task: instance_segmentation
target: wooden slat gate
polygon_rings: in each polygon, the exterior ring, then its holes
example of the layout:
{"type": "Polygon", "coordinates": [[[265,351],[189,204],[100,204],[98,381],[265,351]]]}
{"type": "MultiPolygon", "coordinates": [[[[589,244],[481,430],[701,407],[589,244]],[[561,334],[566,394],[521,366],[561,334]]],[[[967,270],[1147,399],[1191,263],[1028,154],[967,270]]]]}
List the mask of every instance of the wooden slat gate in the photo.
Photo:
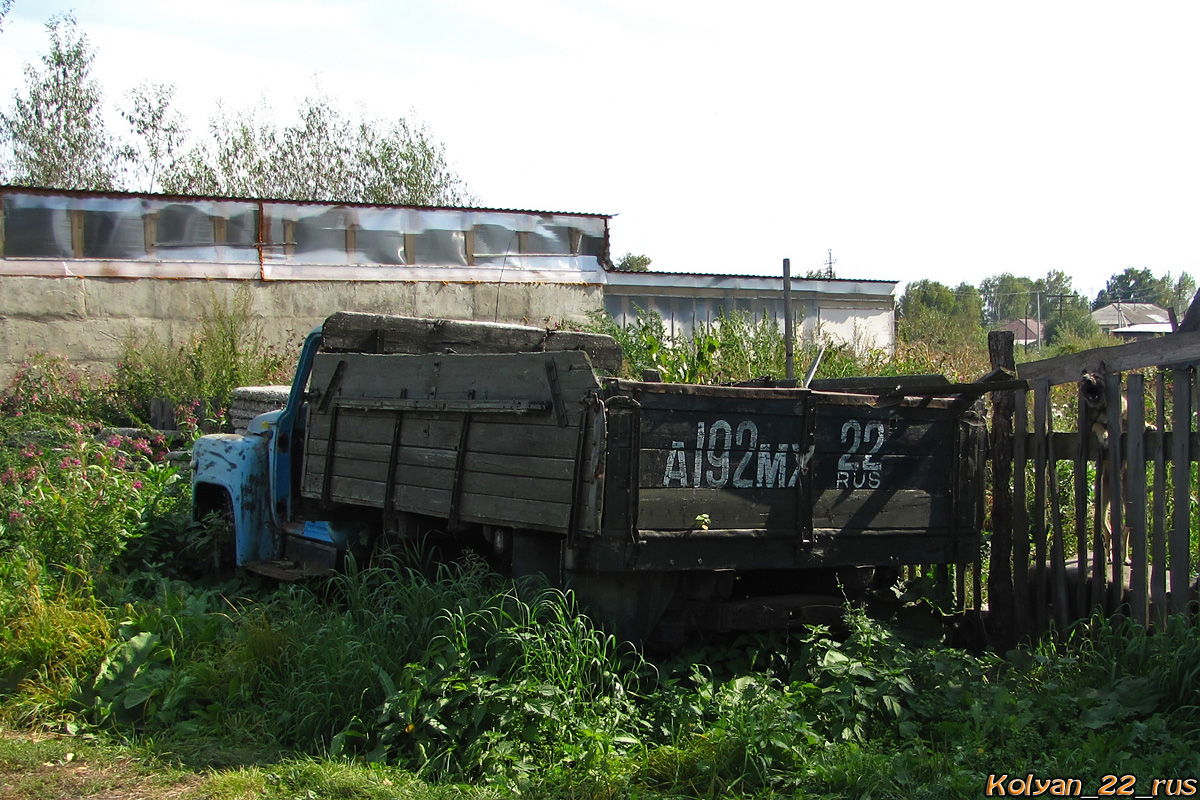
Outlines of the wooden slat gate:
{"type": "MultiPolygon", "coordinates": [[[[992,421],[992,542],[988,581],[988,601],[992,627],[1002,641],[1041,635],[1052,624],[1060,630],[1097,609],[1125,614],[1145,625],[1188,610],[1196,601],[1193,574],[1200,561],[1192,505],[1199,486],[1191,464],[1200,459],[1200,400],[1196,371],[1200,360],[1200,332],[1184,332],[1154,339],[1023,364],[1016,371],[1032,388],[994,397],[992,421]]],[[[1012,369],[1012,333],[993,332],[988,339],[994,366],[1012,369]]]]}

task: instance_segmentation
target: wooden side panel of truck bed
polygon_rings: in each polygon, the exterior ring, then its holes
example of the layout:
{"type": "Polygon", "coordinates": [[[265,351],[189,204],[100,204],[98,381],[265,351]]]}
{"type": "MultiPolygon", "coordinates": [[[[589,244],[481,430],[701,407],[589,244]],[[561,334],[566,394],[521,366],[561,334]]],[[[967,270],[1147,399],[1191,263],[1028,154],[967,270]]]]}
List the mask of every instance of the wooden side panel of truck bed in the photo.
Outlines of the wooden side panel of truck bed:
{"type": "Polygon", "coordinates": [[[317,358],[310,381],[310,405],[301,494],[328,504],[346,504],[422,514],[454,521],[475,522],[566,533],[575,525],[587,526],[587,519],[573,519],[572,510],[582,477],[578,468],[587,400],[599,387],[587,355],[581,352],[484,355],[385,355],[322,353],[317,358]]]}

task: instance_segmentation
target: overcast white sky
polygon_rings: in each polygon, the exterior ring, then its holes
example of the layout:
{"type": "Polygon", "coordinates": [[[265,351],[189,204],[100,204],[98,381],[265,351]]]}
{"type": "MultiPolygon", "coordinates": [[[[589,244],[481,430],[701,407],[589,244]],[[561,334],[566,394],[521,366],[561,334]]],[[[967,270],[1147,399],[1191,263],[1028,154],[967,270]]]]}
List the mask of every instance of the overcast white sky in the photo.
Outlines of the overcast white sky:
{"type": "Polygon", "coordinates": [[[321,89],[349,110],[380,118],[412,114],[428,124],[482,206],[611,213],[613,253],[646,253],[657,270],[775,274],[788,256],[797,275],[821,265],[832,248],[837,277],[977,283],[1004,270],[1032,277],[1063,269],[1090,298],[1126,266],[1200,276],[1200,119],[1196,94],[1200,73],[1200,2],[898,2],[894,0],[783,3],[632,0],[342,0],[165,2],[161,0],[15,0],[0,37],[0,104],[22,85],[21,67],[46,49],[45,20],[72,8],[96,51],[95,73],[113,102],[144,79],[174,84],[193,131],[202,131],[218,100],[232,108],[268,101],[283,122],[297,99],[321,89]]]}

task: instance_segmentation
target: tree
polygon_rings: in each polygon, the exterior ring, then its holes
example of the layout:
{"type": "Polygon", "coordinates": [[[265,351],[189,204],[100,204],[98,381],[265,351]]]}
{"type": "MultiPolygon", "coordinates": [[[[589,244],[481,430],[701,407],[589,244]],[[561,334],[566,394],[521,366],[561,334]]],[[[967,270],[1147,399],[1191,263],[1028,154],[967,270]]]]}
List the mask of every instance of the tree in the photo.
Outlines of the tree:
{"type": "Polygon", "coordinates": [[[426,126],[413,124],[402,117],[389,123],[373,120],[355,121],[342,115],[326,97],[305,99],[296,124],[278,128],[264,111],[219,112],[210,122],[211,141],[199,144],[163,175],[163,187],[170,192],[385,204],[462,205],[473,201],[461,179],[449,169],[442,144],[434,139],[426,126]]]}
{"type": "Polygon", "coordinates": [[[116,188],[121,152],[105,127],[102,107],[103,97],[98,84],[91,76],[94,53],[72,14],[53,16],[46,25],[49,36],[49,51],[41,57],[43,70],[28,64],[24,68],[26,95],[13,94],[13,104],[7,113],[0,113],[0,144],[4,147],[12,174],[5,177],[10,183],[54,188],[105,190],[116,188]]]}
{"type": "Polygon", "coordinates": [[[965,346],[980,346],[983,341],[983,302],[979,290],[965,282],[954,289],[935,281],[921,280],[908,284],[897,306],[901,319],[899,327],[901,338],[908,342],[921,341],[936,349],[948,350],[965,346]]]}
{"type": "MultiPolygon", "coordinates": [[[[27,64],[25,96],[14,93],[12,108],[0,115],[0,182],[97,191],[131,188],[152,191],[385,204],[462,205],[475,202],[462,180],[450,168],[442,146],[425,126],[400,117],[393,121],[361,120],[343,115],[324,97],[303,101],[296,124],[280,127],[263,111],[223,114],[220,109],[210,124],[211,138],[183,151],[188,132],[184,118],[171,107],[175,87],[145,82],[130,92],[120,112],[133,134],[126,143],[110,136],[104,126],[103,97],[91,73],[94,54],[72,15],[53,17],[47,24],[50,45],[41,70],[27,64]]],[[[12,1],[0,0],[0,22],[12,1]]]]}
{"type": "Polygon", "coordinates": [[[630,252],[626,252],[618,261],[614,268],[621,271],[642,272],[646,272],[652,262],[651,258],[645,255],[636,255],[630,252]]]}
{"type": "Polygon", "coordinates": [[[5,18],[11,7],[13,0],[0,0],[0,31],[3,31],[3,23],[5,18]]]}
{"type": "Polygon", "coordinates": [[[172,85],[156,84],[147,80],[127,94],[129,105],[119,112],[129,125],[137,141],[126,148],[132,171],[140,184],[128,188],[139,188],[143,191],[153,192],[159,189],[159,178],[163,170],[174,164],[188,132],[184,118],[170,106],[176,88],[172,85]]]}
{"type": "Polygon", "coordinates": [[[986,278],[980,283],[980,292],[984,302],[984,322],[990,328],[1019,319],[1027,318],[1030,314],[1030,300],[1033,283],[1030,279],[1007,272],[986,278]]]}
{"type": "Polygon", "coordinates": [[[1090,315],[1090,306],[1087,298],[1074,290],[1072,279],[1064,271],[1050,270],[1045,277],[1032,281],[1030,287],[1031,297],[1029,317],[1041,321],[1043,342],[1052,345],[1058,344],[1067,336],[1077,339],[1088,339],[1099,334],[1099,329],[1090,315]]]}
{"type": "Polygon", "coordinates": [[[1165,308],[1172,304],[1172,290],[1168,277],[1155,278],[1148,268],[1136,269],[1131,267],[1118,274],[1114,274],[1106,283],[1106,288],[1099,293],[1092,305],[1093,310],[1118,302],[1150,303],[1165,308]]]}
{"type": "Polygon", "coordinates": [[[1190,274],[1182,271],[1172,288],[1172,306],[1177,314],[1177,319],[1182,320],[1195,296],[1197,291],[1197,284],[1190,274]]]}

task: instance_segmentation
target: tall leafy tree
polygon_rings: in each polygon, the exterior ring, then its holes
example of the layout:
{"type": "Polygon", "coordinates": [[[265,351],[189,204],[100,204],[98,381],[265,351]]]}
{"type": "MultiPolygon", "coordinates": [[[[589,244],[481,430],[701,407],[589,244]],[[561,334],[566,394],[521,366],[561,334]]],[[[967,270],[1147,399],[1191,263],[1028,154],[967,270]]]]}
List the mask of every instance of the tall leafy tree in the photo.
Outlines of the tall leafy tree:
{"type": "Polygon", "coordinates": [[[41,58],[42,68],[27,64],[25,68],[25,93],[14,92],[12,106],[0,116],[0,143],[6,152],[5,179],[14,184],[70,189],[106,190],[116,188],[121,153],[116,141],[106,129],[103,117],[103,96],[92,74],[94,55],[85,35],[79,30],[72,14],[53,16],[46,24],[49,37],[49,49],[41,58]]]}
{"type": "Polygon", "coordinates": [[[210,122],[210,141],[199,144],[163,175],[164,188],[172,192],[352,202],[440,205],[461,205],[472,201],[463,181],[450,168],[442,146],[424,125],[415,124],[402,117],[390,122],[350,119],[335,108],[327,97],[305,99],[296,123],[279,127],[266,111],[219,112],[210,122]]]}
{"type": "Polygon", "coordinates": [[[1195,296],[1197,291],[1197,285],[1195,280],[1188,272],[1182,272],[1172,287],[1172,306],[1175,310],[1178,319],[1182,319],[1195,296]]]}
{"type": "Polygon", "coordinates": [[[1172,303],[1173,295],[1168,276],[1156,278],[1148,268],[1137,269],[1129,267],[1122,272],[1114,275],[1107,280],[1105,289],[1100,292],[1092,305],[1093,310],[1118,302],[1151,303],[1167,309],[1172,303]]]}
{"type": "Polygon", "coordinates": [[[899,304],[901,338],[909,342],[920,341],[937,348],[956,348],[969,345],[976,346],[983,342],[983,301],[978,289],[965,283],[953,289],[935,281],[921,280],[908,284],[899,304]]]}
{"type": "Polygon", "coordinates": [[[172,167],[179,156],[188,132],[185,120],[179,112],[170,106],[176,88],[172,85],[158,84],[146,81],[127,94],[127,105],[120,110],[122,118],[128,123],[135,138],[125,149],[128,159],[128,171],[134,180],[127,188],[151,192],[160,190],[160,179],[164,171],[172,167]]]}
{"type": "MultiPolygon", "coordinates": [[[[324,96],[304,101],[295,124],[278,126],[266,111],[219,112],[210,122],[209,138],[184,151],[189,132],[182,116],[171,107],[175,87],[145,82],[130,92],[120,111],[131,131],[125,143],[110,135],[104,126],[103,97],[91,71],[95,55],[72,15],[53,17],[47,24],[50,45],[40,68],[26,65],[26,92],[14,93],[12,107],[0,115],[0,181],[48,187],[97,190],[128,189],[305,200],[461,206],[475,201],[448,163],[443,146],[424,125],[402,117],[387,121],[355,118],[344,115],[324,96]]],[[[0,21],[12,1],[0,0],[0,21]]]]}
{"type": "Polygon", "coordinates": [[[984,279],[979,286],[984,305],[984,321],[987,326],[994,327],[1015,320],[1030,317],[1030,301],[1033,282],[1028,278],[1006,272],[984,279]]]}

